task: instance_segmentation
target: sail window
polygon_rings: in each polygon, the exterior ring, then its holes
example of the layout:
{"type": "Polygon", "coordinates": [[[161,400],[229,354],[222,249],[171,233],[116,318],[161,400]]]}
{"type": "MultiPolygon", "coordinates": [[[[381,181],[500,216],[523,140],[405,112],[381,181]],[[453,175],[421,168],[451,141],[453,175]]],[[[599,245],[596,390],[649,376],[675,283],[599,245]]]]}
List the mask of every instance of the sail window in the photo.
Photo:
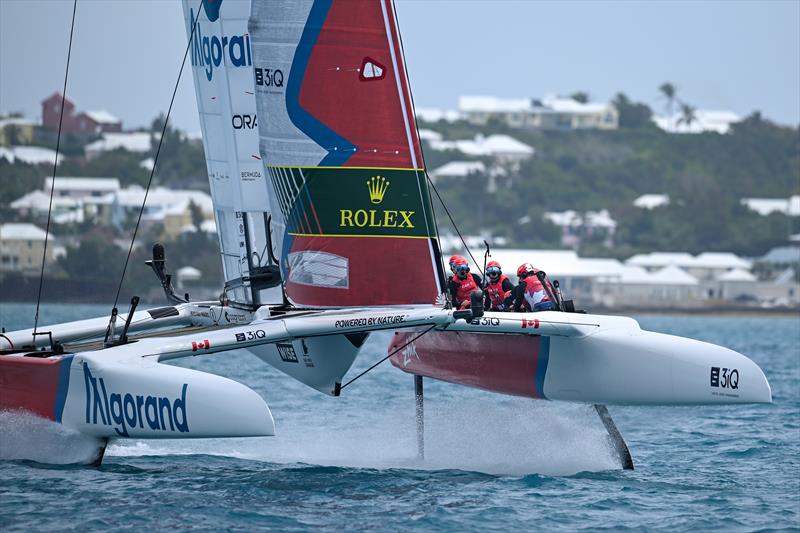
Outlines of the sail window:
{"type": "Polygon", "coordinates": [[[386,69],[383,65],[371,58],[365,57],[362,62],[359,78],[363,81],[370,81],[383,79],[385,76],[386,69]]]}
{"type": "Polygon", "coordinates": [[[330,253],[310,250],[288,253],[289,272],[288,281],[299,284],[319,287],[347,289],[349,285],[349,264],[347,258],[330,253]]]}

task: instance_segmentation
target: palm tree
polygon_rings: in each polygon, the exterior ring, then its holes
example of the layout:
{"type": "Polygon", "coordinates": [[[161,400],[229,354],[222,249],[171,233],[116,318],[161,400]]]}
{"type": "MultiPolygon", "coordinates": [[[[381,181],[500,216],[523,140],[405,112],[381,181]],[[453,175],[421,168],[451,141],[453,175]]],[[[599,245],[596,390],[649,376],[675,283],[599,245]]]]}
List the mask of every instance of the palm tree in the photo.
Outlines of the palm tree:
{"type": "Polygon", "coordinates": [[[696,112],[696,108],[684,102],[683,101],[680,105],[681,116],[676,123],[679,125],[683,123],[688,126],[697,120],[696,112]]]}
{"type": "Polygon", "coordinates": [[[664,82],[659,88],[659,89],[666,99],[666,110],[669,121],[673,116],[673,106],[677,99],[676,92],[677,94],[677,89],[675,85],[669,82],[664,82]]]}

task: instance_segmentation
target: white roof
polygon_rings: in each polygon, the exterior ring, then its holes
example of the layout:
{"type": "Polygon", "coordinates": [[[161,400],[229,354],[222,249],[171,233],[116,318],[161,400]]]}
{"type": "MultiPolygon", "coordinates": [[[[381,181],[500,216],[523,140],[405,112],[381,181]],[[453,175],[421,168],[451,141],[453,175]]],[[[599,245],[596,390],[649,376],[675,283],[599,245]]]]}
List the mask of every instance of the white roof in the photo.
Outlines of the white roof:
{"type": "Polygon", "coordinates": [[[215,220],[204,220],[200,226],[200,230],[207,233],[216,233],[217,230],[215,220]]]}
{"type": "Polygon", "coordinates": [[[87,111],[84,113],[93,120],[99,124],[112,124],[121,123],[120,119],[119,119],[109,112],[104,110],[98,111],[87,111]]]}
{"type": "Polygon", "coordinates": [[[149,171],[153,169],[154,162],[155,162],[154,158],[150,157],[143,160],[139,163],[139,166],[144,169],[149,171]]]}
{"type": "Polygon", "coordinates": [[[665,194],[643,194],[633,201],[633,205],[640,208],[651,209],[661,206],[668,205],[670,202],[669,196],[665,194]]]}
{"type": "MultiPolygon", "coordinates": [[[[14,146],[12,147],[0,147],[0,158],[5,158],[12,163],[17,159],[28,164],[45,164],[54,165],[57,152],[48,148],[36,146],[14,146]]],[[[59,160],[63,159],[63,154],[59,154],[59,160]]]]}
{"type": "Polygon", "coordinates": [[[753,267],[750,261],[743,259],[732,253],[708,252],[704,252],[695,257],[694,262],[692,266],[704,268],[717,268],[740,269],[748,270],[753,267]]]}
{"type": "Polygon", "coordinates": [[[791,216],[800,216],[800,195],[794,195],[787,199],[777,198],[742,198],[740,202],[751,210],[756,212],[763,216],[766,216],[774,212],[782,213],[791,216]]]}
{"type": "Polygon", "coordinates": [[[560,97],[551,95],[547,95],[541,101],[543,107],[550,111],[558,113],[581,114],[594,114],[607,112],[613,105],[609,103],[593,102],[582,103],[570,98],[560,97]]]}
{"type": "Polygon", "coordinates": [[[705,110],[695,110],[695,119],[689,125],[681,121],[681,116],[678,112],[670,116],[654,116],[653,121],[658,127],[671,133],[700,133],[709,131],[723,134],[728,133],[732,124],[743,120],[740,116],[731,111],[705,110]]]}
{"type": "Polygon", "coordinates": [[[661,267],[671,265],[683,267],[694,266],[694,258],[691,254],[685,253],[663,252],[653,252],[648,254],[636,254],[624,262],[629,265],[647,267],[661,267]]]}
{"type": "Polygon", "coordinates": [[[450,123],[455,122],[461,119],[461,115],[456,111],[448,110],[444,110],[436,108],[415,107],[415,116],[426,122],[438,122],[440,119],[450,123]]]}
{"type": "Polygon", "coordinates": [[[682,269],[674,265],[670,265],[659,270],[651,274],[649,282],[652,283],[668,285],[697,285],[699,280],[682,269]]]}
{"type": "Polygon", "coordinates": [[[443,137],[442,134],[433,130],[423,128],[419,130],[419,137],[421,140],[432,141],[430,140],[437,141],[442,140],[443,137]]]}
{"type": "Polygon", "coordinates": [[[510,155],[516,155],[526,157],[532,156],[535,152],[534,148],[519,141],[507,135],[499,134],[492,135],[485,137],[479,134],[472,140],[431,140],[430,143],[431,148],[438,151],[451,150],[457,150],[467,155],[478,157],[485,156],[510,155]]]}
{"type": "Polygon", "coordinates": [[[186,279],[199,279],[203,273],[200,270],[192,266],[185,266],[181,268],[176,271],[177,276],[186,279]]]}
{"type": "MultiPolygon", "coordinates": [[[[45,240],[46,232],[33,224],[25,223],[8,223],[4,224],[0,224],[0,239],[5,240],[38,240],[43,241],[45,240]]],[[[49,239],[54,237],[51,232],[49,239]]]]}
{"type": "Polygon", "coordinates": [[[431,177],[464,177],[474,173],[486,173],[486,166],[481,161],[452,161],[431,172],[431,177]]]}
{"type": "Polygon", "coordinates": [[[741,269],[734,269],[720,275],[717,279],[721,281],[754,282],[758,279],[751,273],[745,270],[741,269]]]}
{"type": "Polygon", "coordinates": [[[580,214],[575,211],[571,210],[560,212],[545,212],[543,217],[559,227],[579,227],[584,225],[588,227],[597,227],[614,228],[618,225],[611,217],[609,211],[605,209],[598,211],[590,211],[580,214]]]}
{"type": "MultiPolygon", "coordinates": [[[[50,206],[50,194],[40,190],[35,190],[13,201],[9,204],[10,208],[17,210],[22,209],[30,209],[38,211],[47,211],[50,206]]],[[[64,208],[72,208],[80,205],[80,200],[74,198],[54,196],[52,204],[55,209],[64,208]]]]}
{"type": "Polygon", "coordinates": [[[151,148],[151,134],[147,132],[132,132],[130,133],[104,133],[101,139],[87,145],[85,149],[87,153],[108,151],[120,148],[133,152],[148,152],[151,148]]]}
{"type": "MultiPolygon", "coordinates": [[[[106,193],[120,190],[120,184],[119,179],[115,178],[93,177],[56,177],[55,182],[55,191],[62,191],[87,192],[102,192],[106,193]]],[[[52,176],[45,179],[45,190],[49,191],[52,186],[52,176]]]]}
{"type": "Polygon", "coordinates": [[[800,263],[800,246],[782,246],[773,248],[758,261],[776,264],[800,263]]]}
{"type": "Polygon", "coordinates": [[[13,118],[8,118],[0,119],[0,129],[4,128],[4,127],[9,125],[28,126],[35,126],[40,124],[33,120],[17,117],[13,118]]]}
{"type": "MultiPolygon", "coordinates": [[[[183,205],[184,210],[191,200],[207,215],[213,215],[213,205],[211,197],[203,191],[191,190],[176,190],[159,187],[151,189],[147,197],[147,206],[155,211],[172,209],[176,204],[183,205]]],[[[137,185],[117,191],[117,201],[120,206],[130,208],[140,208],[144,199],[145,190],[137,185]]]]}
{"type": "Polygon", "coordinates": [[[460,96],[458,107],[461,112],[488,112],[493,113],[502,112],[506,113],[513,112],[523,112],[531,110],[531,103],[530,99],[503,99],[492,96],[460,96]]]}

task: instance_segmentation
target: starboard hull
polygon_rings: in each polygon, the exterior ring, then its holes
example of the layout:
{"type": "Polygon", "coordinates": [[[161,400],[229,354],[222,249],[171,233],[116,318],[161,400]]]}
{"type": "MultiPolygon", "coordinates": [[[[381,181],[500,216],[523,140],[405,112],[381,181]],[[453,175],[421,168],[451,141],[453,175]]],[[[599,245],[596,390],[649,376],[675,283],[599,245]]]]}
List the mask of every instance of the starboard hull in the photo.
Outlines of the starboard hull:
{"type": "Polygon", "coordinates": [[[413,333],[397,332],[390,341],[389,352],[403,348],[391,358],[392,364],[406,372],[500,393],[534,398],[600,404],[643,405],[771,403],[771,389],[761,369],[750,359],[730,349],[695,340],[641,330],[635,320],[597,315],[578,315],[554,312],[536,313],[488,313],[480,320],[470,324],[456,323],[445,331],[428,333],[404,347],[413,337],[413,333]],[[574,327],[582,328],[584,333],[576,334],[565,329],[574,327]],[[554,328],[564,328],[562,335],[554,328]]]}

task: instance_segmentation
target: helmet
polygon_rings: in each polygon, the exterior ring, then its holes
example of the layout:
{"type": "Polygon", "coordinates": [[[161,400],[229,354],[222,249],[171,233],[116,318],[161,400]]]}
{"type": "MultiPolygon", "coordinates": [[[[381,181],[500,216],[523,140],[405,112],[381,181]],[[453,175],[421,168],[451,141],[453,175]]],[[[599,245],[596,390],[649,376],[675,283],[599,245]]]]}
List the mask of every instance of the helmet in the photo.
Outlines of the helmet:
{"type": "Polygon", "coordinates": [[[454,272],[469,272],[469,267],[468,263],[466,259],[460,256],[456,256],[456,259],[453,261],[452,266],[454,272]]]}
{"type": "Polygon", "coordinates": [[[486,267],[486,271],[487,275],[491,276],[495,276],[495,275],[499,276],[502,272],[500,264],[496,261],[490,261],[486,267]]]}
{"type": "Polygon", "coordinates": [[[458,255],[455,255],[451,256],[448,262],[451,269],[452,271],[454,268],[455,262],[458,260],[462,260],[466,261],[462,256],[458,255]]]}
{"type": "Polygon", "coordinates": [[[520,277],[528,274],[529,273],[533,273],[537,270],[529,263],[525,263],[521,265],[520,265],[518,269],[517,270],[517,276],[520,277]]]}

